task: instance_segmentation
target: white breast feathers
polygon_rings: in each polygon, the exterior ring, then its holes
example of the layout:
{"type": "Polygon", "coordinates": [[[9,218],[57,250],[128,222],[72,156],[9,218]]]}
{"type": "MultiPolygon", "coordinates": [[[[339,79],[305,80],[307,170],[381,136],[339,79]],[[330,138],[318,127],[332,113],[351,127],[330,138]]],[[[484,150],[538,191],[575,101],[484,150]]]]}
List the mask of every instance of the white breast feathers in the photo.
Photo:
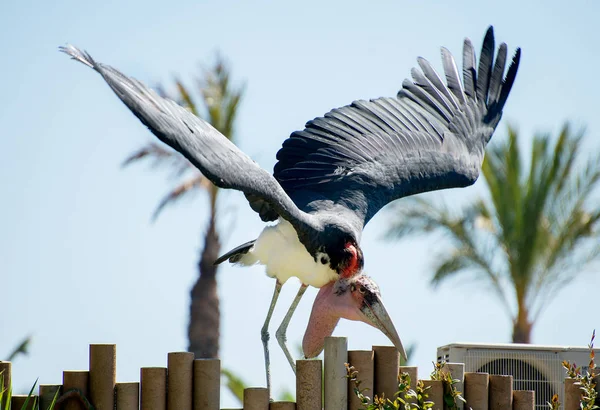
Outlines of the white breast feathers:
{"type": "Polygon", "coordinates": [[[290,223],[280,218],[278,224],[266,227],[258,237],[253,247],[237,263],[246,266],[258,263],[264,265],[268,276],[277,278],[281,283],[285,283],[290,277],[297,277],[302,283],[319,288],[332,281],[337,280],[338,276],[336,272],[330,268],[327,255],[318,255],[316,262],[299,240],[296,232],[290,223]],[[327,260],[326,264],[321,264],[321,256],[327,260]]]}

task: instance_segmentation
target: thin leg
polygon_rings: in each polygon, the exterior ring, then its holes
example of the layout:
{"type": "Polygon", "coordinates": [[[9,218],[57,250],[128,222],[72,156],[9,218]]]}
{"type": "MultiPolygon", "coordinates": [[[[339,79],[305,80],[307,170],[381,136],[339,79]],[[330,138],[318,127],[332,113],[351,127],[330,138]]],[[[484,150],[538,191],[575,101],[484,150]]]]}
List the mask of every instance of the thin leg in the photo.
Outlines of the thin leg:
{"type": "Polygon", "coordinates": [[[297,294],[276,333],[276,337],[295,374],[296,372],[296,368],[294,359],[290,353],[286,344],[287,340],[286,334],[289,323],[301,299],[307,288],[308,285],[302,284],[297,294]]]}
{"type": "Polygon", "coordinates": [[[263,326],[261,330],[261,339],[263,344],[265,361],[265,365],[267,384],[267,388],[269,391],[269,396],[271,391],[270,357],[269,354],[268,342],[270,337],[269,335],[268,328],[276,303],[282,287],[282,284],[276,280],[276,283],[270,306],[263,326]]]}

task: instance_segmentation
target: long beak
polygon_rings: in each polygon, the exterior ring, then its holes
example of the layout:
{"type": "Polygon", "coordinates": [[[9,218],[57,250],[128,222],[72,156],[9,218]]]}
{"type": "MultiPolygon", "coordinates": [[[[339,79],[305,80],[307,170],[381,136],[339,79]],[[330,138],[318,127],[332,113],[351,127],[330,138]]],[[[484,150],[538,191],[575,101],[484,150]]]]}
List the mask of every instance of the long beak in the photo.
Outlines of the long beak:
{"type": "Polygon", "coordinates": [[[370,304],[365,300],[363,307],[360,311],[366,316],[369,321],[368,323],[382,331],[391,341],[405,361],[408,359],[400,338],[391,319],[388,314],[381,300],[378,298],[377,300],[370,304]]]}

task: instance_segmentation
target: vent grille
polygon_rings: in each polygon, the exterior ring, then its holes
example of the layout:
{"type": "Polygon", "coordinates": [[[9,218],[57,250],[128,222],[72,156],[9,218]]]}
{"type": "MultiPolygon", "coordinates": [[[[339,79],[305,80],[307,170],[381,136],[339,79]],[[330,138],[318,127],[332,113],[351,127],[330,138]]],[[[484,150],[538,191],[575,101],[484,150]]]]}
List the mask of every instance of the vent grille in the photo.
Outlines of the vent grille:
{"type": "Polygon", "coordinates": [[[513,390],[535,390],[536,410],[548,409],[546,403],[550,401],[553,394],[563,395],[563,386],[564,372],[561,366],[561,360],[557,352],[516,351],[512,350],[467,349],[464,360],[466,372],[483,372],[495,375],[513,375],[513,390]]]}

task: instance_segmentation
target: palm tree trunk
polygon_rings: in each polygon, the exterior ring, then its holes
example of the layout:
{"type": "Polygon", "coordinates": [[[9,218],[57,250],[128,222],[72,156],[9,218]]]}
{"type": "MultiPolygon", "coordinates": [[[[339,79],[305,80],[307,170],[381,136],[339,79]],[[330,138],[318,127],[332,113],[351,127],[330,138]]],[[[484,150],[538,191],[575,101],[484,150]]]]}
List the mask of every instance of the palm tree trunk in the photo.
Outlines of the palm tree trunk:
{"type": "Polygon", "coordinates": [[[529,319],[529,315],[528,310],[523,302],[519,300],[518,309],[518,313],[517,317],[513,322],[513,333],[512,338],[513,343],[524,343],[528,344],[531,343],[531,336],[532,324],[529,319]]]}
{"type": "Polygon", "coordinates": [[[216,229],[216,212],[212,212],[205,236],[204,245],[198,265],[199,271],[199,277],[191,291],[190,320],[188,330],[189,346],[188,351],[193,352],[196,358],[218,358],[219,352],[220,320],[220,315],[216,276],[218,267],[213,264],[219,255],[221,245],[216,229]]]}

